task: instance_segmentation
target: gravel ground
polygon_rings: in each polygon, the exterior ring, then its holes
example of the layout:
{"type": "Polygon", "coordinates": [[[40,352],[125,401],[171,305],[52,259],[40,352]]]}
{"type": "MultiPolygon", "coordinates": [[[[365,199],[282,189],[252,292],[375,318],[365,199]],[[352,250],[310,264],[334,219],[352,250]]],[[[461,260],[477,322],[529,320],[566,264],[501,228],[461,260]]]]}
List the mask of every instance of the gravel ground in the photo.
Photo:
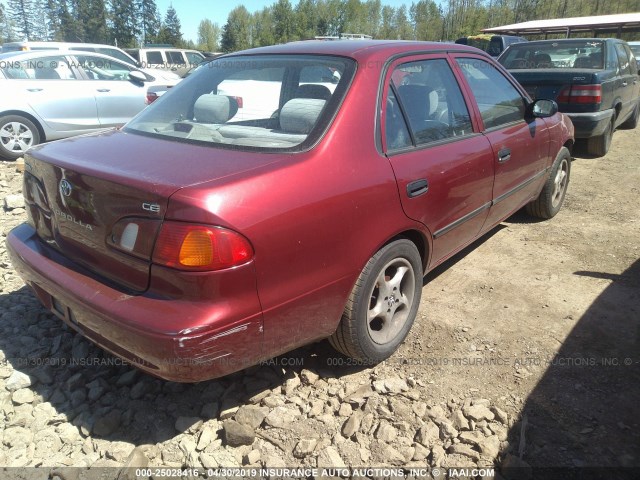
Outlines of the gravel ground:
{"type": "MultiPolygon", "coordinates": [[[[638,344],[640,340],[638,242],[640,227],[637,214],[640,140],[635,132],[616,132],[613,151],[603,159],[576,159],[566,208],[551,222],[531,222],[519,214],[427,277],[420,313],[412,334],[395,356],[372,369],[353,366],[322,341],[225,378],[191,385],[166,382],[141,373],[89,343],[42,308],[11,267],[4,243],[7,232],[25,219],[21,198],[21,174],[13,163],[0,163],[0,363],[1,467],[39,466],[44,479],[55,467],[110,467],[108,476],[117,477],[120,467],[371,467],[520,467],[518,479],[532,475],[529,466],[611,466],[640,467],[638,344]],[[600,363],[589,369],[555,369],[540,359],[598,357],[600,363]],[[602,362],[605,357],[632,360],[605,370],[602,362]]],[[[76,469],[63,480],[82,477],[84,470],[76,469]]],[[[5,470],[1,479],[17,473],[5,470]]]]}

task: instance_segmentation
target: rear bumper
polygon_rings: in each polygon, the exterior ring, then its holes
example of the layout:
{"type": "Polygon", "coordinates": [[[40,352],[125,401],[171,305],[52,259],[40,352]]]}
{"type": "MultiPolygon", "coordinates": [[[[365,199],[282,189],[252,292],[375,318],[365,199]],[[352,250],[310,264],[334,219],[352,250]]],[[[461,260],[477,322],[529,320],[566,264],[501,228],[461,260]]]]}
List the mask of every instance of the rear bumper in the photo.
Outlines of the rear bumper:
{"type": "Polygon", "coordinates": [[[614,113],[613,108],[598,112],[582,113],[565,113],[573,122],[575,129],[575,138],[587,138],[602,135],[609,124],[614,113]]]}
{"type": "MultiPolygon", "coordinates": [[[[129,295],[98,280],[40,241],[31,225],[23,224],[11,231],[7,238],[7,245],[12,264],[18,273],[33,290],[43,305],[77,331],[98,345],[154,376],[177,382],[195,382],[223,376],[259,362],[263,357],[262,317],[256,292],[254,301],[247,302],[247,294],[241,298],[242,308],[233,309],[234,299],[226,298],[219,300],[200,301],[158,298],[146,295],[129,295]]],[[[252,267],[248,266],[246,274],[239,270],[232,275],[253,276],[252,267]]]]}

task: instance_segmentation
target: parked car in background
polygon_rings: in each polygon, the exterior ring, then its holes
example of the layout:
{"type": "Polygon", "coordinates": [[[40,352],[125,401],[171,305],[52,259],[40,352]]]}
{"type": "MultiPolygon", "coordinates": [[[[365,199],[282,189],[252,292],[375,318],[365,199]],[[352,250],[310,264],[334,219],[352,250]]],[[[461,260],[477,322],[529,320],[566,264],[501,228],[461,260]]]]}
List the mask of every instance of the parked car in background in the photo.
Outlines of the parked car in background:
{"type": "Polygon", "coordinates": [[[468,45],[482,50],[497,58],[509,45],[528,41],[525,38],[517,36],[502,35],[482,34],[458,38],[455,42],[457,44],[468,45]]]}
{"type": "Polygon", "coordinates": [[[187,71],[203,62],[206,58],[201,52],[194,50],[182,49],[160,46],[155,47],[126,49],[126,51],[138,61],[142,67],[157,70],[165,70],[173,72],[182,77],[187,71]]]}
{"type": "Polygon", "coordinates": [[[121,129],[57,142],[31,149],[25,157],[24,190],[28,222],[9,232],[7,243],[12,265],[48,309],[87,338],[151,374],[175,381],[192,382],[224,375],[327,336],[337,350],[368,366],[391,356],[408,335],[420,303],[424,275],[522,207],[540,218],[552,218],[561,209],[569,182],[574,128],[552,100],[531,101],[514,79],[487,54],[458,44],[364,41],[298,42],[240,52],[213,61],[212,68],[199,69],[121,129]],[[238,80],[272,83],[277,96],[277,116],[264,109],[261,118],[237,120],[237,99],[220,93],[221,84],[238,80]]]}
{"type": "Polygon", "coordinates": [[[560,110],[570,117],[575,127],[575,137],[585,141],[588,152],[596,156],[604,156],[610,147],[614,130],[618,128],[636,128],[640,114],[640,81],[637,62],[626,43],[620,39],[566,39],[529,42],[510,46],[498,59],[524,87],[532,98],[548,98],[556,100],[560,110]]]}
{"type": "Polygon", "coordinates": [[[628,44],[636,59],[636,60],[640,60],[640,41],[629,41],[628,44]]]}
{"type": "Polygon", "coordinates": [[[156,85],[168,86],[168,81],[158,80],[128,64],[102,54],[64,51],[33,51],[29,52],[12,52],[0,54],[0,158],[15,159],[23,155],[28,148],[39,143],[124,124],[144,108],[148,87],[156,85]]]}
{"type": "Polygon", "coordinates": [[[151,69],[143,68],[140,63],[120,48],[108,45],[98,44],[66,42],[34,42],[24,41],[7,43],[3,45],[3,52],[20,51],[20,52],[35,51],[40,51],[44,50],[49,51],[57,50],[61,51],[66,50],[98,53],[109,56],[131,65],[137,69],[158,80],[164,80],[172,84],[177,82],[181,77],[172,72],[156,69],[151,69]]]}

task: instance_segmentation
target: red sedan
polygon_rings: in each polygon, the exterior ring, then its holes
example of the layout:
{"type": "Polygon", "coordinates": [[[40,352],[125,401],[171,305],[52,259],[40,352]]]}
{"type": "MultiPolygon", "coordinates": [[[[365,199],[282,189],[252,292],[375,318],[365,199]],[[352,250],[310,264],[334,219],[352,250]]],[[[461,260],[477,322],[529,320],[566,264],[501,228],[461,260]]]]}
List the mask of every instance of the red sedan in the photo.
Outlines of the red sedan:
{"type": "Polygon", "coordinates": [[[101,347],[164,379],[188,382],[219,377],[327,336],[338,351],[366,363],[376,363],[390,356],[407,337],[419,307],[423,275],[524,206],[532,215],[551,219],[562,207],[569,180],[574,127],[551,100],[532,101],[512,77],[489,56],[463,45],[380,41],[310,41],[257,49],[218,58],[169,91],[120,130],[68,139],[32,148],[25,157],[24,191],[29,221],[13,230],[7,240],[13,264],[47,309],[101,347]]]}

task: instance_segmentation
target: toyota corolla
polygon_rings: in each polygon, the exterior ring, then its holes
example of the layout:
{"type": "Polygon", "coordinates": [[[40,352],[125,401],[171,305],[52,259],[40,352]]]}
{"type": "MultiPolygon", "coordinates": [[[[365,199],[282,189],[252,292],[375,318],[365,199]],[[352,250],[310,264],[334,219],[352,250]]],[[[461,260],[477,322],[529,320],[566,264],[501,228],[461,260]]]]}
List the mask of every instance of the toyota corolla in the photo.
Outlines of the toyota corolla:
{"type": "Polygon", "coordinates": [[[48,310],[99,346],[156,376],[188,383],[221,376],[325,337],[343,354],[368,363],[379,362],[393,354],[410,332],[420,301],[424,275],[522,207],[537,217],[551,218],[561,209],[569,182],[574,128],[552,100],[531,100],[509,73],[483,52],[462,45],[387,41],[309,41],[251,50],[216,59],[169,91],[120,130],[67,139],[30,149],[25,157],[24,191],[29,221],[10,232],[7,242],[13,265],[48,310]],[[309,82],[304,79],[319,70],[333,73],[328,82],[309,82]],[[243,109],[264,112],[257,118],[237,114],[243,109]],[[233,95],[220,87],[234,83],[233,95]],[[271,98],[256,98],[255,88],[271,98]]]}

